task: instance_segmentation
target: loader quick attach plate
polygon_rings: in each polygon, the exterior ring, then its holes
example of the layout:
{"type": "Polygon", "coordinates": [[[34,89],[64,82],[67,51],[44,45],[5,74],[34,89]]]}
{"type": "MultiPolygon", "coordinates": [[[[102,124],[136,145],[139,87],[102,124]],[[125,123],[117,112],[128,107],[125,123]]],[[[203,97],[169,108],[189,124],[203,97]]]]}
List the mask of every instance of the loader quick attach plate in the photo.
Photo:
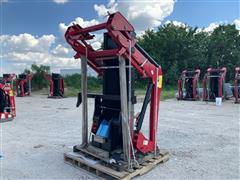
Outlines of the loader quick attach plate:
{"type": "Polygon", "coordinates": [[[154,158],[152,158],[145,162],[141,164],[139,168],[134,170],[130,172],[126,171],[122,171],[120,172],[112,168],[107,166],[107,165],[97,158],[92,156],[82,154],[81,152],[71,152],[73,151],[64,154],[64,159],[66,163],[71,165],[77,168],[88,171],[89,172],[94,176],[101,177],[105,179],[119,179],[123,180],[131,179],[137,176],[140,176],[147,173],[157,166],[159,164],[168,161],[169,157],[169,153],[165,150],[160,150],[160,152],[158,156],[154,158]]]}

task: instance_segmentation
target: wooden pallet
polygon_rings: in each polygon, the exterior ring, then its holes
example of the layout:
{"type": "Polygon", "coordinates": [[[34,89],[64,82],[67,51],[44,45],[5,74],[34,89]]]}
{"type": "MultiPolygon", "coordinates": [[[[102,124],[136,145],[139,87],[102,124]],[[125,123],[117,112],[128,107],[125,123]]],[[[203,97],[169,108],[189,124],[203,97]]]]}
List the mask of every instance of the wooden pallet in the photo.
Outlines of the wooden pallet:
{"type": "Polygon", "coordinates": [[[141,165],[139,169],[134,170],[133,172],[129,172],[125,171],[120,172],[105,166],[100,163],[100,160],[90,158],[86,157],[80,153],[70,152],[64,154],[64,159],[66,163],[78,168],[85,170],[99,177],[101,177],[105,179],[117,179],[126,180],[134,178],[132,177],[140,176],[147,173],[148,172],[158,165],[158,164],[166,162],[169,158],[169,154],[167,151],[161,150],[161,152],[159,156],[153,159],[151,159],[147,162],[141,165]]]}
{"type": "Polygon", "coordinates": [[[9,121],[13,121],[14,118],[7,118],[5,119],[0,119],[0,123],[9,122],[9,121]]]}

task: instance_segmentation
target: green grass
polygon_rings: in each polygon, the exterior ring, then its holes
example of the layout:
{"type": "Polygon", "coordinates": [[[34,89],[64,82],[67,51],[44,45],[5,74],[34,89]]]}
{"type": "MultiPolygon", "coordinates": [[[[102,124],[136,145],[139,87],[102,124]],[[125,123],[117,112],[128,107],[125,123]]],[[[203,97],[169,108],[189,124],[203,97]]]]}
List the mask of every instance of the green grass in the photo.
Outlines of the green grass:
{"type": "MultiPolygon", "coordinates": [[[[172,99],[170,98],[175,98],[175,94],[176,90],[173,88],[166,88],[162,90],[161,95],[161,100],[172,99]]],[[[146,90],[144,89],[137,89],[135,93],[137,96],[145,96],[146,90]]]]}
{"type": "MultiPolygon", "coordinates": [[[[161,95],[161,100],[163,100],[170,99],[175,97],[175,93],[176,91],[175,89],[170,87],[167,87],[163,89],[161,95]]],[[[81,89],[77,89],[72,87],[69,87],[65,88],[65,97],[76,97],[80,90],[81,89]]],[[[136,89],[135,94],[137,95],[135,96],[140,96],[144,97],[146,92],[146,89],[136,89]]],[[[89,88],[89,92],[94,93],[101,93],[101,89],[99,88],[89,88]]]]}
{"type": "Polygon", "coordinates": [[[163,90],[161,94],[161,100],[172,99],[170,98],[175,98],[175,94],[176,90],[172,89],[165,89],[167,90],[163,90]]]}
{"type": "Polygon", "coordinates": [[[67,97],[77,97],[80,90],[72,87],[66,87],[65,90],[64,96],[67,97]]]}
{"type": "MultiPolygon", "coordinates": [[[[66,87],[65,90],[65,97],[77,97],[78,93],[82,90],[81,89],[72,87],[66,87]]],[[[93,88],[89,88],[88,92],[91,93],[100,93],[102,91],[101,88],[97,87],[93,88]]]]}

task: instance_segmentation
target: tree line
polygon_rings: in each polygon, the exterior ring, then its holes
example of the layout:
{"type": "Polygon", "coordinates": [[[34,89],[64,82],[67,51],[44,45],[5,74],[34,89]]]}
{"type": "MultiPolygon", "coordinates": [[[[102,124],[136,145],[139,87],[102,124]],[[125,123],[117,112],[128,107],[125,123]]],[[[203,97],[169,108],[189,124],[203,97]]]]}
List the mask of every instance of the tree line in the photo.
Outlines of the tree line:
{"type": "Polygon", "coordinates": [[[240,66],[240,32],[236,29],[235,25],[228,24],[226,25],[221,25],[213,30],[212,33],[201,31],[196,27],[194,28],[187,25],[181,26],[176,26],[171,22],[160,27],[155,31],[151,30],[147,30],[144,35],[138,38],[138,42],[161,66],[163,71],[164,83],[165,85],[176,86],[176,82],[180,74],[184,70],[190,70],[201,69],[201,78],[203,77],[209,67],[216,68],[227,67],[228,70],[226,80],[227,82],[233,80],[235,67],[240,66]]]}
{"type": "MultiPolygon", "coordinates": [[[[172,22],[159,27],[156,31],[152,30],[147,30],[144,35],[138,38],[139,45],[143,47],[155,60],[159,64],[161,65],[163,72],[164,86],[175,87],[180,74],[184,70],[190,70],[201,69],[201,77],[202,79],[208,67],[216,68],[227,67],[228,71],[227,73],[226,82],[231,81],[234,77],[234,71],[235,67],[240,66],[240,32],[236,29],[235,25],[228,24],[226,25],[221,25],[213,30],[212,33],[201,31],[196,27],[191,27],[187,25],[175,26],[172,22]]],[[[26,73],[33,72],[34,77],[32,82],[34,89],[40,89],[48,86],[48,82],[44,78],[44,72],[50,73],[50,67],[46,66],[33,64],[30,70],[25,70],[26,73]]],[[[80,75],[65,76],[65,85],[76,89],[80,88],[80,75]]],[[[97,77],[89,77],[88,81],[90,89],[99,89],[101,85],[101,79],[97,77]]],[[[137,83],[136,87],[141,89],[146,85],[146,81],[136,81],[137,83]]]]}

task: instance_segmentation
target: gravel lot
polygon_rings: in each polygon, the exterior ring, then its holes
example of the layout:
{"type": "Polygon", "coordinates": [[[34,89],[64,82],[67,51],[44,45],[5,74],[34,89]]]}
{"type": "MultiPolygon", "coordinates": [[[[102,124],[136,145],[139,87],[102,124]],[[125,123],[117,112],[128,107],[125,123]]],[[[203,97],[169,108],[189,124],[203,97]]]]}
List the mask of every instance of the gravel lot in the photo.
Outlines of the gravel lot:
{"type": "MultiPolygon", "coordinates": [[[[170,161],[160,165],[139,179],[236,179],[240,179],[239,173],[240,162],[239,151],[240,133],[239,129],[240,123],[240,105],[233,104],[233,101],[225,101],[221,107],[216,107],[213,103],[177,101],[173,99],[161,102],[159,122],[158,143],[161,148],[168,149],[170,153],[170,161]]],[[[63,153],[71,150],[72,146],[81,142],[81,113],[80,109],[75,108],[76,98],[54,99],[47,99],[46,96],[34,95],[32,97],[16,98],[17,108],[17,117],[14,121],[0,124],[1,130],[1,152],[2,158],[0,158],[1,168],[0,174],[2,179],[96,179],[96,177],[65,164],[63,160],[63,153]]],[[[89,116],[91,120],[93,110],[93,101],[89,99],[89,116]]],[[[142,130],[147,133],[148,124],[146,119],[142,130]]],[[[137,103],[135,110],[140,111],[142,105],[137,103]]]]}

